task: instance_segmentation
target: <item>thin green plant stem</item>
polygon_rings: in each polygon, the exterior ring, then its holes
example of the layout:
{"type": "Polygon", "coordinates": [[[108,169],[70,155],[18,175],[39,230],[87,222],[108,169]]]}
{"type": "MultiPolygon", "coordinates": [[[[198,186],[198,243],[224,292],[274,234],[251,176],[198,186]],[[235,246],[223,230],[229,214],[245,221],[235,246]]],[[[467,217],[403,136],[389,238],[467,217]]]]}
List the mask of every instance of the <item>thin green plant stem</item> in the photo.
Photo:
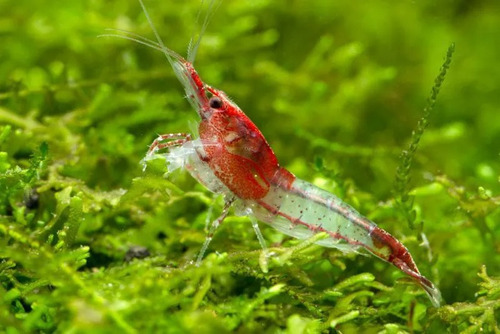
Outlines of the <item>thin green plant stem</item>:
{"type": "Polygon", "coordinates": [[[423,117],[417,122],[417,127],[412,133],[409,147],[401,153],[398,166],[396,172],[395,184],[396,204],[404,216],[411,230],[415,229],[416,212],[413,206],[414,198],[409,195],[409,191],[410,173],[414,157],[419,145],[422,136],[430,122],[430,117],[433,110],[440,90],[450,65],[455,48],[455,44],[453,42],[448,48],[445,60],[441,67],[438,75],[435,79],[429,98],[427,100],[427,104],[423,111],[423,117]]]}

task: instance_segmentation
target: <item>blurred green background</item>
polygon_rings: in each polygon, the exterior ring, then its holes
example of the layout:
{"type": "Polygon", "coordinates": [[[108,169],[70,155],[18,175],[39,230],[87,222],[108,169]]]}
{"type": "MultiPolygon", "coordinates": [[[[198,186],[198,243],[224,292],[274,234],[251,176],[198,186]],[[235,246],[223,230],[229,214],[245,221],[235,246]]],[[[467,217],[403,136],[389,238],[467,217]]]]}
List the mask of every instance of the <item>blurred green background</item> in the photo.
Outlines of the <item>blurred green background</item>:
{"type": "MultiPolygon", "coordinates": [[[[419,289],[404,283],[389,292],[369,284],[353,287],[374,294],[349,303],[317,301],[323,290],[362,272],[373,273],[375,281],[392,287],[401,274],[373,257],[347,256],[317,247],[310,259],[298,254],[297,266],[311,277],[311,286],[290,282],[291,263],[266,276],[256,264],[258,244],[246,219],[232,217],[209,249],[243,256],[219,265],[219,275],[209,267],[190,273],[169,273],[165,283],[157,283],[165,267],[179,268],[197,253],[204,238],[203,228],[211,196],[183,173],[164,179],[165,165],[156,160],[145,175],[138,163],[157,134],[190,131],[189,123],[198,121],[165,58],[155,50],[128,41],[97,37],[109,28],[124,29],[150,38],[154,37],[137,1],[74,0],[70,1],[0,0],[0,210],[0,299],[4,295],[0,316],[0,329],[13,331],[100,330],[193,330],[187,324],[194,319],[207,325],[206,331],[259,331],[326,330],[334,318],[354,313],[328,330],[348,333],[363,328],[368,332],[461,330],[497,330],[500,283],[485,275],[477,277],[483,264],[491,277],[500,275],[499,237],[500,69],[500,1],[224,1],[218,7],[202,40],[194,65],[205,82],[226,92],[260,128],[282,163],[296,175],[338,194],[407,245],[423,273],[440,286],[447,306],[433,311],[419,289]],[[412,164],[409,185],[418,227],[411,230],[395,203],[394,183],[401,152],[408,147],[450,43],[455,43],[456,52],[412,164]],[[132,244],[147,248],[155,260],[122,262],[132,244]],[[177,279],[195,290],[205,281],[205,293],[188,293],[171,283],[177,279]],[[138,318],[146,308],[156,326],[138,318]],[[25,205],[36,188],[37,207],[25,205]],[[170,297],[155,295],[161,289],[172,289],[170,297]],[[206,281],[218,275],[232,282],[206,281]],[[32,248],[33,263],[22,254],[32,248]],[[244,312],[238,308],[248,303],[256,306],[244,312]],[[72,279],[57,278],[60,268],[72,279]],[[138,276],[151,277],[150,287],[138,276]],[[54,263],[39,269],[40,260],[54,263]],[[42,142],[48,143],[48,155],[40,146],[42,142]],[[410,297],[397,300],[402,291],[410,297]],[[421,246],[427,238],[431,247],[421,246]]],[[[200,28],[196,20],[201,2],[150,1],[145,2],[166,45],[185,56],[189,39],[200,28]]],[[[274,245],[294,245],[294,241],[264,226],[265,238],[274,245]]],[[[213,211],[221,210],[219,199],[213,211]]]]}

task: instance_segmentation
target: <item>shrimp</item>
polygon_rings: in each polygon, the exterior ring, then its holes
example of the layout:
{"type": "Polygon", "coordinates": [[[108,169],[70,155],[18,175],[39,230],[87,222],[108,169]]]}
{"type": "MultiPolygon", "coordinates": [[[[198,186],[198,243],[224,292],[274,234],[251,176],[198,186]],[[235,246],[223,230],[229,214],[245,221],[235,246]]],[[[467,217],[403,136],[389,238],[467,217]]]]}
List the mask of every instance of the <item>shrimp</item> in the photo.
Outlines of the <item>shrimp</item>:
{"type": "Polygon", "coordinates": [[[156,37],[157,43],[126,31],[127,35],[109,34],[107,35],[129,39],[155,48],[164,54],[184,88],[188,100],[200,117],[197,139],[187,133],[165,134],[154,140],[142,162],[145,168],[147,161],[160,156],[166,160],[169,172],[182,167],[211,192],[224,195],[225,205],[221,215],[210,226],[207,237],[197,258],[199,264],[218,226],[222,224],[232,206],[236,214],[249,216],[261,244],[266,251],[265,243],[256,221],[263,222],[285,234],[300,239],[305,239],[324,231],[328,238],[317,241],[319,245],[335,248],[345,252],[364,250],[385,261],[390,263],[416,281],[426,292],[434,306],[438,307],[441,300],[440,291],[420,273],[410,253],[402,243],[334,195],[298,178],[279,164],[277,157],[259,129],[234,102],[229,99],[224,92],[204,83],[193,66],[195,56],[208,20],[207,14],[198,40],[189,48],[187,60],[165,46],[156,29],[142,0],[138,0],[156,37]]]}

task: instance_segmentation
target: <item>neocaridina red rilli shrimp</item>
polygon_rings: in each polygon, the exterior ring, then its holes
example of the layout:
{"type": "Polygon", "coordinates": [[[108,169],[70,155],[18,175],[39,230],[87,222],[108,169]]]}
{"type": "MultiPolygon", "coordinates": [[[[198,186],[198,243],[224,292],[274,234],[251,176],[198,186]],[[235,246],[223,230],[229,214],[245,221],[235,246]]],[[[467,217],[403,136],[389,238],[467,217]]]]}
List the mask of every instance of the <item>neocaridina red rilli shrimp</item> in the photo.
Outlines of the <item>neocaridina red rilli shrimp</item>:
{"type": "Polygon", "coordinates": [[[189,102],[199,114],[198,139],[187,133],[164,134],[154,141],[142,162],[161,156],[167,160],[169,171],[183,167],[196,179],[212,192],[225,195],[225,206],[221,215],[212,224],[197,260],[197,265],[201,261],[216,229],[223,221],[232,206],[237,214],[249,216],[260,242],[265,250],[265,243],[256,221],[263,222],[287,235],[300,239],[309,238],[322,231],[329,236],[316,242],[321,246],[336,248],[346,252],[363,249],[379,258],[392,264],[415,280],[427,293],[434,306],[438,306],[441,299],[440,292],[428,279],[421,275],[408,250],[402,243],[334,195],[298,178],[279,164],[276,156],[261,132],[242,110],[221,91],[204,83],[192,65],[208,18],[204,22],[200,36],[190,49],[187,60],[165,46],[151,20],[143,2],[139,0],[158,42],[131,33],[102,35],[119,37],[135,41],[161,51],[166,57],[184,88],[189,102]]]}

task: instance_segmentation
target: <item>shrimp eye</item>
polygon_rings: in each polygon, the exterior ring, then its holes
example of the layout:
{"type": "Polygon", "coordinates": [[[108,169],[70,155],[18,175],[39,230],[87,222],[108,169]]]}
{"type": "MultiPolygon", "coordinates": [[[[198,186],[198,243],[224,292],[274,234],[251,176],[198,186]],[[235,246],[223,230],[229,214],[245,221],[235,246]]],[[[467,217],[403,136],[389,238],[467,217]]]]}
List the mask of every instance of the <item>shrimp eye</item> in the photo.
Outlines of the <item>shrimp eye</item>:
{"type": "Polygon", "coordinates": [[[223,104],[222,100],[218,97],[217,97],[213,96],[215,97],[210,98],[209,103],[210,107],[216,109],[222,108],[223,104]]]}

